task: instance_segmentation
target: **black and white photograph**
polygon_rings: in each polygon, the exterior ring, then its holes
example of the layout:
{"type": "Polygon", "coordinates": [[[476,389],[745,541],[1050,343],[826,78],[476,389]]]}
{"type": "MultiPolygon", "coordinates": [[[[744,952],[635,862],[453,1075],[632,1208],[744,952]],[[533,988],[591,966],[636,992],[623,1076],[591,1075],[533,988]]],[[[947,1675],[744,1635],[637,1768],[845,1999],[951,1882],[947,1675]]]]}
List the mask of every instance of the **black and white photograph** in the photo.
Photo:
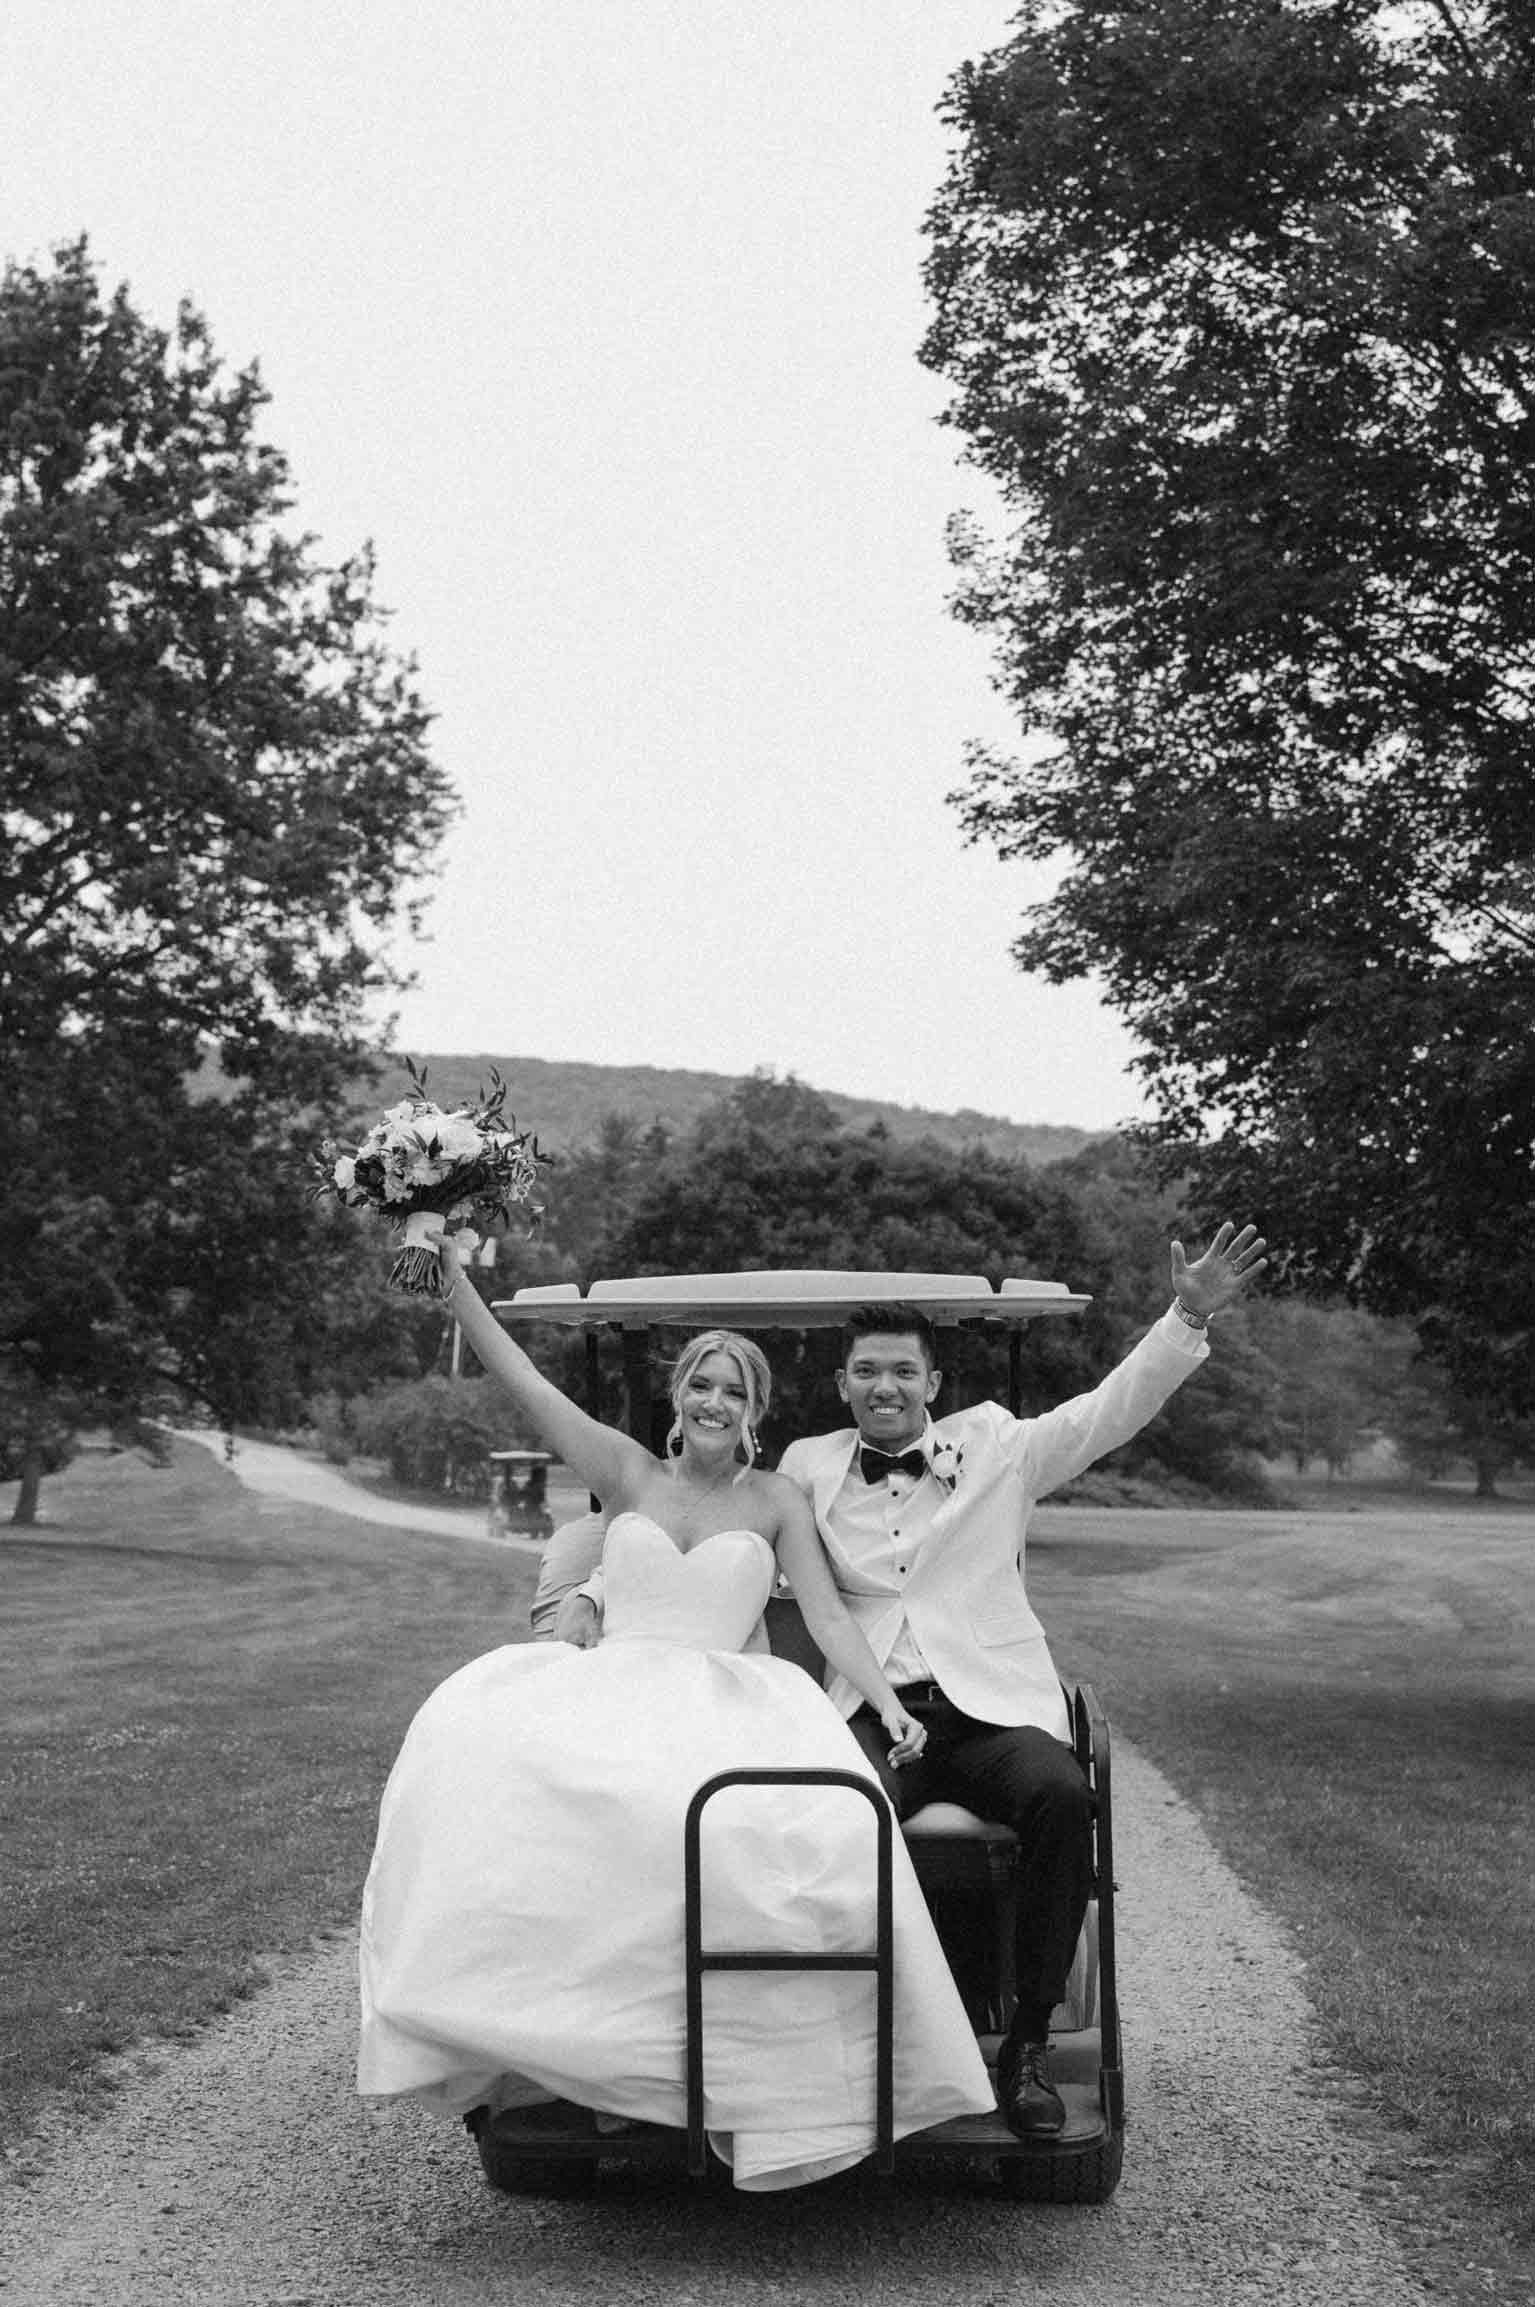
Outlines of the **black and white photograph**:
{"type": "Polygon", "coordinates": [[[12,0],[0,33],[0,2307],[1310,2307],[1535,2307],[1535,11],[1522,0],[335,0],[12,0]]]}

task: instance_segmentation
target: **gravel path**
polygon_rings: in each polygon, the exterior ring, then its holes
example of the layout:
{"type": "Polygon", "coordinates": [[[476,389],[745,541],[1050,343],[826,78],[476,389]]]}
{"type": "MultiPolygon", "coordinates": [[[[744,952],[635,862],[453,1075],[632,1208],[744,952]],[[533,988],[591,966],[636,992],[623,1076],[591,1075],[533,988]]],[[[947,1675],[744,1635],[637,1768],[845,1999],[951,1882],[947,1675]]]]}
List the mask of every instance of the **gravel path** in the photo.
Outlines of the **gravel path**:
{"type": "Polygon", "coordinates": [[[485,1508],[437,1507],[387,1499],[366,1490],[337,1468],[312,1455],[281,1445],[239,1438],[231,1459],[223,1433],[205,1429],[171,1428],[176,1439],[206,1446],[245,1487],[260,1495],[289,1499],[398,1529],[425,1530],[471,1542],[541,1554],[544,1542],[522,1534],[487,1532],[485,1508]]]}
{"type": "Polygon", "coordinates": [[[1310,2053],[1301,1966],[1276,1927],[1246,1895],[1168,1782],[1118,1739],[1115,1754],[1122,1987],[1131,2124],[1123,2183],[1106,2208],[1037,2208],[907,2183],[891,2198],[841,2184],[772,2197],[704,2196],[675,2185],[615,2188],[581,2204],[502,2199],[487,2188],[463,2132],[400,2105],[370,2118],[350,2093],[355,1996],[352,1945],[332,1942],[195,2042],[125,2066],[123,2091],[107,2119],[57,2143],[42,2173],[0,2202],[0,2307],[471,2307],[525,2298],[542,2306],[752,2307],[771,2298],[890,2307],[996,2307],[1024,2295],[1041,2307],[1367,2307],[1411,2307],[1430,2298],[1405,2264],[1398,2230],[1380,2219],[1366,2126],[1310,2053]]]}

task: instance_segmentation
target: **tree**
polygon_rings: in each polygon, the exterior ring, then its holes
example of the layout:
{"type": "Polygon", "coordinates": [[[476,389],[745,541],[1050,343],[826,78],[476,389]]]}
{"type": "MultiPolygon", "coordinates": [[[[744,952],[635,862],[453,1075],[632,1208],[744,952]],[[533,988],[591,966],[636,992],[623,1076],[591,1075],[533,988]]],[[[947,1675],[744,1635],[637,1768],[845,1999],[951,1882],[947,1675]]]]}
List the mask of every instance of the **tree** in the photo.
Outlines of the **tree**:
{"type": "Polygon", "coordinates": [[[292,526],[287,465],[257,430],[266,395],[255,370],[226,374],[202,318],[186,305],[169,333],[145,322],[122,289],[104,298],[84,241],[60,249],[51,270],[11,265],[0,278],[0,768],[5,773],[0,892],[0,1047],[7,1068],[0,1161],[11,1188],[1,1226],[0,1347],[10,1371],[6,1445],[36,1472],[43,1428],[66,1400],[118,1414],[169,1380],[191,1387],[226,1417],[283,1388],[327,1241],[294,1162],[299,1115],[340,1091],[363,1057],[365,1001],[394,979],[377,948],[396,915],[415,922],[414,884],[451,818],[451,791],[426,750],[427,715],[410,665],[382,642],[368,553],[329,565],[292,526]],[[192,1104],[188,1076],[211,1041],[233,1095],[192,1104]]]}
{"type": "Polygon", "coordinates": [[[993,639],[1002,686],[1031,740],[1017,761],[977,751],[960,803],[967,831],[1009,855],[1067,862],[1057,894],[1028,917],[1016,955],[1055,981],[1097,972],[1136,1033],[1169,1168],[1190,1176],[1204,1210],[1257,1208],[1300,1282],[1413,1321],[1462,1390],[1516,1418],[1534,1409],[1535,1168],[1535,738],[1535,30],[1524,7],[1175,0],[1138,8],[1033,3],[1008,46],[958,74],[947,103],[957,149],[931,219],[929,363],[956,388],[948,418],[1000,489],[1014,527],[1002,542],[957,524],[958,613],[993,639]]]}
{"type": "MultiPolygon", "coordinates": [[[[1079,1184],[1076,1162],[1042,1170],[989,1153],[844,1129],[826,1100],[800,1083],[758,1075],[742,1082],[657,1159],[643,1180],[627,1173],[612,1229],[594,1244],[593,1269],[607,1275],[790,1268],[936,1272],[1067,1279],[1094,1300],[1081,1319],[1035,1321],[1024,1334],[1024,1410],[1045,1408],[1096,1384],[1168,1300],[1167,1231],[1142,1165],[1136,1223],[1110,1227],[1079,1184]]],[[[1121,1466],[1161,1466],[1193,1481],[1236,1489],[1250,1480],[1250,1453],[1264,1443],[1262,1386],[1235,1325],[1211,1371],[1177,1396],[1149,1433],[1126,1447],[1121,1466]]],[[[822,1329],[793,1341],[778,1332],[764,1339],[776,1377],[769,1447],[796,1433],[845,1422],[833,1379],[837,1331],[822,1329]]],[[[957,1331],[942,1339],[948,1402],[1008,1393],[1008,1347],[995,1332],[957,1331]]],[[[1111,1147],[1124,1166],[1136,1170],[1133,1154],[1111,1147]]],[[[1138,1190],[1124,1180],[1123,1213],[1138,1190]]]]}
{"type": "Polygon", "coordinates": [[[1441,1368],[1424,1356],[1401,1356],[1391,1373],[1380,1413],[1381,1428],[1411,1472],[1430,1480],[1465,1466],[1471,1470],[1478,1499],[1496,1498],[1500,1477],[1517,1470],[1535,1468],[1535,1419],[1518,1419],[1489,1406],[1484,1398],[1466,1394],[1441,1368]]]}
{"type": "Polygon", "coordinates": [[[1275,1442],[1289,1457],[1299,1475],[1320,1458],[1331,1478],[1345,1472],[1357,1452],[1384,1433],[1389,1405],[1413,1350],[1410,1332],[1350,1308],[1326,1308],[1287,1297],[1250,1307],[1247,1320],[1274,1374],[1272,1421],[1275,1442]]]}
{"type": "MultiPolygon", "coordinates": [[[[989,1274],[1053,1270],[1051,1260],[1070,1260],[1076,1234],[1068,1201],[1036,1173],[984,1153],[960,1154],[930,1142],[897,1143],[883,1130],[844,1132],[827,1100],[801,1083],[760,1074],[743,1080],[636,1176],[629,1172],[612,1221],[592,1243],[590,1269],[607,1275],[790,1268],[951,1271],[989,1274]]],[[[775,1376],[772,1441],[842,1419],[832,1379],[834,1331],[765,1338],[775,1376]]],[[[1030,1368],[1046,1389],[1070,1391],[1085,1362],[1076,1324],[1045,1322],[1031,1340],[1030,1368]]],[[[989,1340],[967,1336],[951,1341],[950,1374],[961,1386],[1006,1384],[1006,1363],[989,1340]]]]}
{"type": "Polygon", "coordinates": [[[290,527],[287,465],[255,429],[267,396],[254,369],[226,377],[201,316],[184,304],[171,335],[140,319],[123,289],[104,302],[84,241],[62,249],[51,274],[10,266],[0,281],[0,754],[6,770],[6,855],[0,863],[0,1038],[49,1041],[60,1027],[177,1037],[189,1063],[199,1035],[218,1040],[229,1071],[246,1073],[284,1028],[354,1032],[365,994],[385,979],[368,940],[402,903],[450,816],[448,786],[424,750],[428,717],[407,664],[393,659],[378,634],[369,554],[329,566],[290,527]]]}
{"type": "MultiPolygon", "coordinates": [[[[1170,1281],[1169,1244],[1175,1239],[1203,1247],[1178,1185],[1159,1175],[1143,1149],[1126,1137],[1106,1137],[1053,1168],[1052,1175],[1076,1209],[1083,1236],[1081,1262],[1073,1271],[1078,1287],[1093,1293],[1086,1326],[1095,1378],[1127,1352],[1167,1300],[1170,1281]]],[[[1152,1424],[1115,1462],[1120,1471],[1166,1473],[1232,1498],[1261,1499],[1266,1493],[1257,1460],[1274,1446],[1275,1371],[1254,1326],[1254,1307],[1249,1301],[1222,1315],[1213,1352],[1195,1382],[1178,1389],[1152,1424]]]]}
{"type": "Polygon", "coordinates": [[[670,1133],[658,1119],[646,1127],[626,1111],[610,1111],[601,1116],[594,1141],[561,1155],[551,1168],[544,1197],[547,1214],[545,1233],[563,1251],[566,1270],[559,1278],[572,1278],[584,1285],[601,1276],[601,1249],[620,1229],[669,1151],[670,1133]]]}

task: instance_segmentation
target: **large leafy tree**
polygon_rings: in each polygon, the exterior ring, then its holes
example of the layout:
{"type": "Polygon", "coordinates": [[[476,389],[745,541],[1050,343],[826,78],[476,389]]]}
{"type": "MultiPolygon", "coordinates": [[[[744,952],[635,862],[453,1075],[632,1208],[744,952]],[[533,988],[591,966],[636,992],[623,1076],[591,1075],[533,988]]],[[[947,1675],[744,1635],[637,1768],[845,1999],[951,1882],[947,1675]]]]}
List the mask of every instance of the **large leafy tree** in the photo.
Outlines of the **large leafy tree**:
{"type": "Polygon", "coordinates": [[[338,1232],[307,1208],[293,1156],[298,1113],[356,1075],[368,997],[392,982],[378,955],[385,927],[413,913],[417,880],[450,818],[451,793],[427,750],[428,717],[411,666],[384,643],[367,553],[332,564],[294,524],[287,465],[259,431],[266,395],[256,370],[226,371],[200,314],[184,306],[169,331],[142,318],[123,289],[105,295],[84,242],[61,248],[50,267],[11,265],[0,278],[0,1034],[9,1094],[0,1103],[0,1165],[8,1179],[0,1299],[8,1455],[21,1458],[27,1514],[48,1435],[89,1407],[125,1412],[167,1379],[190,1387],[222,1415],[251,1415],[292,1391],[299,1336],[338,1232]],[[220,1053],[219,1095],[193,1101],[188,1086],[210,1042],[220,1053]]]}
{"type": "Polygon", "coordinates": [[[1257,1208],[1305,1281],[1414,1320],[1463,1389],[1513,1419],[1535,1407],[1534,1299],[1535,687],[1535,26],[1526,7],[1176,0],[1135,7],[1025,5],[1009,45],[959,73],[947,99],[955,156],[931,218],[929,363],[954,385],[948,416],[1006,503],[1005,535],[958,522],[959,613],[992,637],[1000,682],[1030,740],[1013,761],[978,751],[960,801],[969,832],[1009,854],[1064,864],[1056,895],[1027,917],[1017,956],[1056,981],[1096,972],[1138,1035],[1164,1147],[1213,1207],[1257,1208]]]}

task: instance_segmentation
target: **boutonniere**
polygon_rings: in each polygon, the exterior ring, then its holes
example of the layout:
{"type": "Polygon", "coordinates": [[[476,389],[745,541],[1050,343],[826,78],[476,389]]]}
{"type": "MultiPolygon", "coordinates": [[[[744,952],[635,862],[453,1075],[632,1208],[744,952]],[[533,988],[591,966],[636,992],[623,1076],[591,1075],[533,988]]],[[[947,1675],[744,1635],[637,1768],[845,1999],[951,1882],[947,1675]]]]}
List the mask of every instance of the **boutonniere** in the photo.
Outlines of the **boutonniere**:
{"type": "Polygon", "coordinates": [[[947,1440],[940,1440],[935,1443],[931,1456],[931,1466],[934,1477],[948,1494],[953,1494],[963,1469],[964,1449],[947,1440]]]}

